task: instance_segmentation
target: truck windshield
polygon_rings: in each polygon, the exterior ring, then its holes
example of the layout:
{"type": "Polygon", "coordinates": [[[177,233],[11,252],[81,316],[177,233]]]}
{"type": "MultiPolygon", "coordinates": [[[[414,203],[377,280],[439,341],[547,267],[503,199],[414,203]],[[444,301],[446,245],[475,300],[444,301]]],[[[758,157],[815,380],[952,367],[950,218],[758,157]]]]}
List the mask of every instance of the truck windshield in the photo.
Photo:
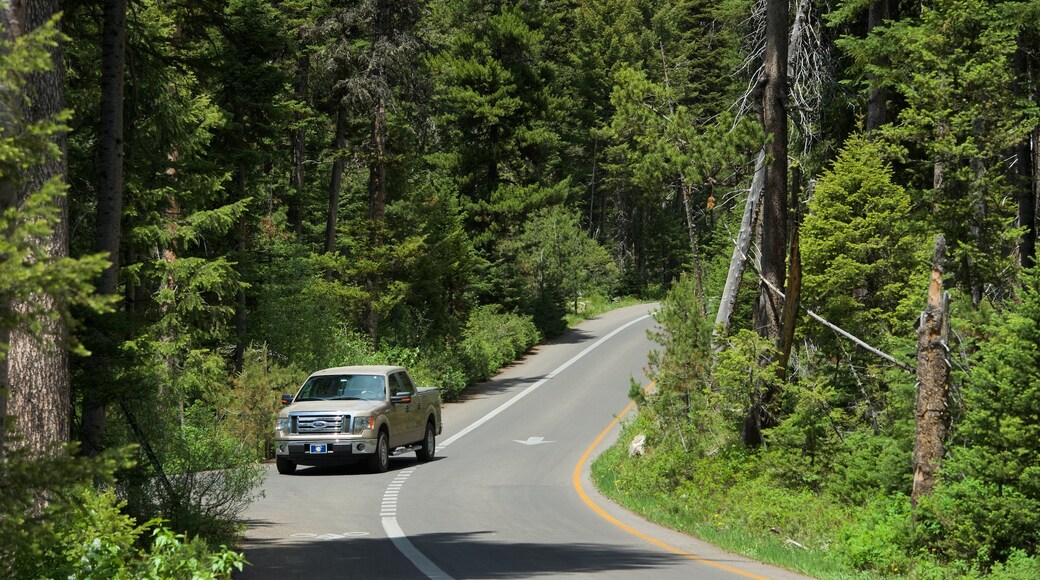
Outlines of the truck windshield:
{"type": "Polygon", "coordinates": [[[311,377],[307,380],[296,397],[295,401],[322,400],[384,400],[386,391],[385,382],[385,377],[381,375],[327,375],[311,377]]]}

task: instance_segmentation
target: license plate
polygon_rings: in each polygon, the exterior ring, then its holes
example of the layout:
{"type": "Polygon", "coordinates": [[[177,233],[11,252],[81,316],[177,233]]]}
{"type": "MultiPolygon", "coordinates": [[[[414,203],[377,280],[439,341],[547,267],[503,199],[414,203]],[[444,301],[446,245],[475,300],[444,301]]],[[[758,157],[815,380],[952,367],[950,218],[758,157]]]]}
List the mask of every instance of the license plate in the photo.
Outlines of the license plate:
{"type": "Polygon", "coordinates": [[[309,454],[328,454],[328,444],[309,444],[309,454]]]}

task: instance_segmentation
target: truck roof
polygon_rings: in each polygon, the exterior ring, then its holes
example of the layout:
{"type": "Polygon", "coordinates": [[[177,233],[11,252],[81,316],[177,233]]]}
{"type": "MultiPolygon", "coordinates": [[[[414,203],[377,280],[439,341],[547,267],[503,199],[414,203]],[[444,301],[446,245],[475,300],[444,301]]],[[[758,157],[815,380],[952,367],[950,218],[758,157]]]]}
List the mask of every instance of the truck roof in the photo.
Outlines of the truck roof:
{"type": "Polygon", "coordinates": [[[340,374],[379,374],[384,375],[398,371],[405,371],[406,369],[400,366],[378,365],[363,365],[361,366],[346,366],[329,368],[317,371],[310,375],[312,376],[335,375],[340,374]]]}

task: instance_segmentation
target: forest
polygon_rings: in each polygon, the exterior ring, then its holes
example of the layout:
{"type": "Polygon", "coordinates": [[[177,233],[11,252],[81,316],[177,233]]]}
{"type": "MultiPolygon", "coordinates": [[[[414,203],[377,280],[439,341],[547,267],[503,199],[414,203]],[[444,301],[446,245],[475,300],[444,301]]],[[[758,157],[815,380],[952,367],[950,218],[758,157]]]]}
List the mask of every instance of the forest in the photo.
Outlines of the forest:
{"type": "Polygon", "coordinates": [[[541,341],[621,302],[660,301],[651,386],[632,385],[639,412],[594,470],[601,488],[632,508],[732,548],[781,543],[779,563],[818,577],[1040,577],[1040,275],[1035,264],[1040,155],[1040,0],[24,0],[0,3],[0,492],[0,577],[227,577],[246,563],[236,546],[239,513],[260,490],[278,398],[317,368],[342,364],[401,363],[450,401],[541,341]],[[644,434],[646,454],[628,457],[627,440],[644,434]]]}

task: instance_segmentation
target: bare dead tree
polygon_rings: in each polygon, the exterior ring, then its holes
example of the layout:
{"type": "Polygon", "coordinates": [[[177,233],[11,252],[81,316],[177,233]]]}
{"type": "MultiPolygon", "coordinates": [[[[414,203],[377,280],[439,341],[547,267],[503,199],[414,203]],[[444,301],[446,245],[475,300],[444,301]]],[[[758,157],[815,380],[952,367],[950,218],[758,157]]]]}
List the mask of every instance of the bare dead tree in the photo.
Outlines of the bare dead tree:
{"type": "Polygon", "coordinates": [[[915,417],[915,433],[913,459],[914,472],[911,504],[915,507],[921,497],[930,494],[936,483],[943,458],[945,441],[948,427],[947,404],[949,393],[950,364],[948,359],[949,309],[949,295],[943,291],[943,277],[946,248],[945,238],[940,234],[935,241],[927,306],[921,315],[918,328],[917,359],[918,386],[915,417]]]}
{"type": "MultiPolygon", "coordinates": [[[[808,151],[815,137],[819,112],[822,108],[822,89],[830,77],[829,55],[822,42],[819,23],[810,0],[798,0],[795,22],[792,28],[787,51],[788,111],[795,119],[794,125],[803,142],[803,154],[808,151]]],[[[759,153],[738,234],[735,239],[726,281],[715,320],[715,339],[727,335],[729,330],[752,239],[752,231],[758,226],[761,194],[765,186],[766,173],[764,164],[765,152],[765,147],[759,153]]],[[[736,103],[740,116],[754,114],[758,101],[757,96],[762,88],[763,69],[762,63],[765,50],[765,0],[759,0],[745,25],[750,31],[745,41],[747,57],[736,73],[748,75],[751,80],[745,92],[736,103]]]]}

